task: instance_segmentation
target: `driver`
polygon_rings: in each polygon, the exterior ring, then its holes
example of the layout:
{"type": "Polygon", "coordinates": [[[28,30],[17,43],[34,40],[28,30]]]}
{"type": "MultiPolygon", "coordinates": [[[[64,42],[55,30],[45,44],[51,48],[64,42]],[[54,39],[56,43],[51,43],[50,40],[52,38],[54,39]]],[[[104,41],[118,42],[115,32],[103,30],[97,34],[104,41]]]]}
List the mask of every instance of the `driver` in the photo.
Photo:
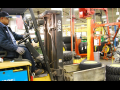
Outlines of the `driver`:
{"type": "Polygon", "coordinates": [[[6,58],[11,58],[15,57],[13,58],[18,58],[19,54],[22,55],[22,58],[30,60],[32,64],[32,69],[31,69],[32,71],[30,72],[35,72],[35,74],[39,74],[43,72],[45,72],[41,69],[37,69],[35,66],[35,64],[33,58],[32,58],[30,53],[26,47],[21,47],[16,44],[16,40],[24,39],[25,37],[29,35],[30,34],[23,35],[19,35],[14,32],[13,33],[10,27],[8,27],[9,22],[9,18],[12,18],[7,12],[3,11],[1,12],[0,13],[0,51],[7,51],[7,55],[6,58]]]}

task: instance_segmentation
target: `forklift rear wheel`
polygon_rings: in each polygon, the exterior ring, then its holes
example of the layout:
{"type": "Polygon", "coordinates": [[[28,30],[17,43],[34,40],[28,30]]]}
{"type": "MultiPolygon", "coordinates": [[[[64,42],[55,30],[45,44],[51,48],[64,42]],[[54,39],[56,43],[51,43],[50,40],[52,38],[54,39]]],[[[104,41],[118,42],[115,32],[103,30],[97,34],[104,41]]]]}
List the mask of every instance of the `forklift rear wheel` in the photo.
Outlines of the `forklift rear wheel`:
{"type": "Polygon", "coordinates": [[[94,68],[102,66],[101,62],[95,61],[84,61],[80,63],[79,66],[80,70],[82,70],[94,68]]]}
{"type": "Polygon", "coordinates": [[[120,75],[118,75],[106,74],[106,81],[120,81],[120,75]]]}
{"type": "Polygon", "coordinates": [[[120,75],[120,64],[109,64],[111,65],[106,65],[106,73],[109,74],[116,75],[120,75]]]}

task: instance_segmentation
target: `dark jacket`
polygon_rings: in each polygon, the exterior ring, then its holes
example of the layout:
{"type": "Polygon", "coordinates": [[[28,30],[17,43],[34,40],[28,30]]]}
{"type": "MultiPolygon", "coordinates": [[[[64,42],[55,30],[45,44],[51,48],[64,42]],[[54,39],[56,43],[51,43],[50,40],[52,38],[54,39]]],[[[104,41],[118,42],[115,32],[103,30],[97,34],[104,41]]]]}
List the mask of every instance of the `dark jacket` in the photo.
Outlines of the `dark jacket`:
{"type": "MultiPolygon", "coordinates": [[[[19,46],[14,45],[12,42],[12,40],[9,34],[7,29],[4,25],[0,23],[0,51],[7,51],[7,56],[5,57],[15,57],[17,48],[19,46]]],[[[16,41],[22,39],[23,39],[23,35],[19,35],[14,32],[13,33],[10,27],[9,28],[9,29],[12,33],[14,37],[16,40],[16,41]]]]}

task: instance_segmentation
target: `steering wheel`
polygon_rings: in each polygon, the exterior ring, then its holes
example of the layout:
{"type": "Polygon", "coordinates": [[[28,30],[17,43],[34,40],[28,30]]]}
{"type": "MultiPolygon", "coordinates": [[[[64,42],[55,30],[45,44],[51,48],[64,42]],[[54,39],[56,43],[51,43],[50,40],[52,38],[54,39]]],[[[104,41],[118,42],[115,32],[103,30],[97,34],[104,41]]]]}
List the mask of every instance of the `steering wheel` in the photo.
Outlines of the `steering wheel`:
{"type": "Polygon", "coordinates": [[[24,42],[26,42],[26,41],[30,36],[25,37],[27,38],[22,39],[17,43],[20,44],[24,42]]]}

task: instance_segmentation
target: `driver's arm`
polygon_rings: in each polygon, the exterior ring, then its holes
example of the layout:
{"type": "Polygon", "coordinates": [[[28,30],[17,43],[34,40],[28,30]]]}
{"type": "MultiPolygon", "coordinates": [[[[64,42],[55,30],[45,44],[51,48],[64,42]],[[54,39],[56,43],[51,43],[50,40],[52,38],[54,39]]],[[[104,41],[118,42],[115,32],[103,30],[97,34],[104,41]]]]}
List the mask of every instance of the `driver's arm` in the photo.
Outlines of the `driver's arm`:
{"type": "Polygon", "coordinates": [[[12,31],[10,27],[9,28],[9,29],[12,33],[16,41],[17,40],[23,39],[23,35],[19,35],[12,31]]]}
{"type": "Polygon", "coordinates": [[[14,32],[13,33],[13,34],[16,40],[18,40],[23,39],[23,35],[19,35],[14,32]]]}

